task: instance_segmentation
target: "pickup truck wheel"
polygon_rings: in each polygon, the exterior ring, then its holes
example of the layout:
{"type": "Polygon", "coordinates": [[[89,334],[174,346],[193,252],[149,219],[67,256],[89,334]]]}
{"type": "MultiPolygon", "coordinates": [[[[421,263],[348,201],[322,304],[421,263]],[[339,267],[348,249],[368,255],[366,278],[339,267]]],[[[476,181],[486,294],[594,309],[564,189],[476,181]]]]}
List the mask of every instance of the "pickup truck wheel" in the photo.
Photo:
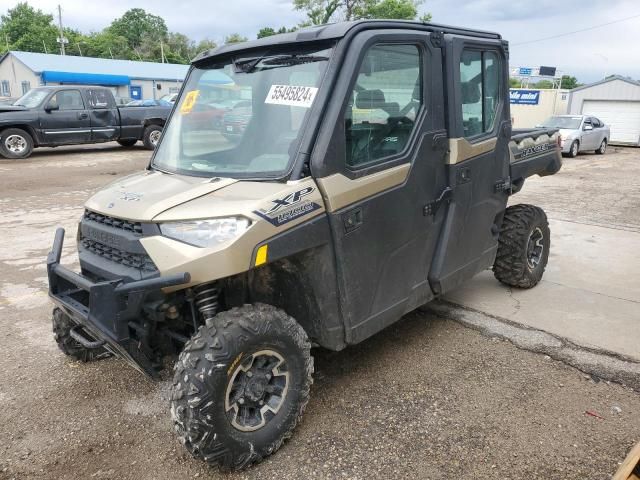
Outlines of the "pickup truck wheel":
{"type": "Polygon", "coordinates": [[[595,151],[595,153],[601,155],[606,153],[607,144],[607,140],[605,139],[603,139],[601,143],[599,148],[595,151]]]}
{"type": "Polygon", "coordinates": [[[568,155],[570,158],[574,158],[578,155],[579,151],[579,144],[578,140],[575,140],[571,145],[568,155]]]}
{"type": "Polygon", "coordinates": [[[81,361],[86,362],[100,358],[110,356],[109,352],[103,348],[93,349],[87,349],[71,337],[70,331],[75,325],[66,314],[62,312],[59,308],[54,308],[52,315],[52,321],[54,338],[60,350],[65,354],[81,361]]]}
{"type": "Polygon", "coordinates": [[[187,343],[176,364],[171,397],[171,412],[175,430],[181,442],[192,455],[224,470],[239,470],[260,461],[280,448],[300,420],[309,398],[313,369],[313,359],[310,354],[310,343],[305,332],[297,322],[283,311],[265,304],[253,304],[222,312],[202,326],[187,343]]]}
{"type": "Polygon", "coordinates": [[[507,208],[499,236],[498,252],[494,263],[493,270],[495,277],[501,282],[507,285],[520,288],[532,288],[541,280],[548,260],[550,245],[550,232],[546,215],[542,209],[533,205],[519,204],[507,208]]]}
{"type": "Polygon", "coordinates": [[[137,139],[122,139],[117,141],[121,146],[126,147],[130,147],[134,146],[137,142],[137,139]]]}
{"type": "Polygon", "coordinates": [[[11,159],[21,159],[29,157],[33,150],[34,144],[33,139],[29,133],[21,129],[13,128],[9,128],[0,132],[0,153],[4,158],[11,159]]]}
{"type": "Polygon", "coordinates": [[[152,150],[156,148],[162,132],[162,126],[156,125],[150,125],[145,128],[143,135],[143,143],[146,149],[152,150]]]}

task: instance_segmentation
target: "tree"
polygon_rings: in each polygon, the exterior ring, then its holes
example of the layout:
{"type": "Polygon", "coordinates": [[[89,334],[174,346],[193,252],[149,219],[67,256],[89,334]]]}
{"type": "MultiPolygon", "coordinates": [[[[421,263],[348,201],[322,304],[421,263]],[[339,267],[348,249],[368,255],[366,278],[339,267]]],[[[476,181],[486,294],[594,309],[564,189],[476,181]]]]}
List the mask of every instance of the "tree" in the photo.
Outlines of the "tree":
{"type": "Polygon", "coordinates": [[[225,44],[228,44],[245,42],[249,39],[246,38],[237,33],[232,33],[225,38],[225,44]]]}
{"type": "Polygon", "coordinates": [[[257,36],[258,39],[270,36],[276,35],[276,31],[273,28],[269,27],[265,27],[261,29],[258,31],[257,36]]]}
{"type": "Polygon", "coordinates": [[[134,8],[129,10],[121,17],[114,20],[108,28],[112,34],[126,38],[130,49],[139,49],[144,40],[152,39],[154,41],[166,40],[168,34],[168,30],[164,20],[161,17],[147,13],[144,9],[134,8]]]}
{"type": "Polygon", "coordinates": [[[541,80],[532,86],[537,89],[551,89],[554,87],[554,83],[552,81],[548,80],[541,80]]]}
{"type": "Polygon", "coordinates": [[[575,77],[567,75],[563,75],[561,81],[561,88],[564,89],[572,89],[576,88],[580,85],[575,77]]]}
{"type": "MultiPolygon", "coordinates": [[[[405,19],[414,20],[418,14],[418,8],[423,0],[294,0],[294,8],[307,12],[308,22],[314,25],[328,23],[333,20],[349,20],[382,18],[405,19]]],[[[426,14],[420,17],[421,21],[430,21],[432,15],[426,14]]]]}
{"type": "Polygon", "coordinates": [[[116,35],[107,29],[100,32],[93,32],[86,36],[81,44],[82,50],[84,56],[104,58],[127,59],[133,59],[135,54],[130,48],[125,37],[116,35]]]}
{"type": "Polygon", "coordinates": [[[0,51],[6,51],[8,42],[10,50],[37,52],[45,52],[45,45],[48,52],[57,52],[60,46],[55,39],[59,36],[57,28],[53,24],[53,16],[35,9],[24,2],[16,5],[13,9],[9,9],[5,15],[0,16],[0,51]]]}
{"type": "Polygon", "coordinates": [[[419,2],[412,0],[364,0],[361,4],[357,5],[354,11],[355,18],[370,19],[382,18],[391,19],[403,19],[412,20],[417,17],[419,2]]]}
{"type": "Polygon", "coordinates": [[[510,88],[522,88],[522,82],[520,79],[511,77],[509,80],[510,84],[510,88]]]}

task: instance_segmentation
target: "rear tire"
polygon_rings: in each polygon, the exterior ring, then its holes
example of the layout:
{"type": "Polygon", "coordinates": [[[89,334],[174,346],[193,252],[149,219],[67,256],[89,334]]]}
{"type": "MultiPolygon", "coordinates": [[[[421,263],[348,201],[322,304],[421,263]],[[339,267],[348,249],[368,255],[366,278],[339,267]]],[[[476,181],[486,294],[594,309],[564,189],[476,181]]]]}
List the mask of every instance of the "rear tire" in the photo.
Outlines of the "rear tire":
{"type": "Polygon", "coordinates": [[[143,143],[146,149],[153,150],[155,149],[157,145],[161,135],[163,127],[159,125],[150,125],[145,128],[143,135],[143,143]]]}
{"type": "Polygon", "coordinates": [[[493,268],[494,276],[501,282],[510,286],[526,289],[534,287],[542,278],[548,259],[550,244],[550,232],[546,215],[542,209],[533,205],[519,204],[507,208],[504,217],[499,237],[497,256],[493,268]]]}
{"type": "Polygon", "coordinates": [[[0,132],[0,155],[8,159],[21,159],[28,158],[31,154],[34,148],[34,144],[32,136],[24,130],[16,128],[8,128],[0,132]]]}
{"type": "Polygon", "coordinates": [[[193,456],[225,470],[240,470],[260,461],[280,448],[300,420],[309,398],[313,369],[313,359],[310,354],[310,343],[302,327],[283,311],[265,304],[246,305],[222,312],[202,326],[185,346],[176,365],[171,398],[171,412],[175,429],[180,441],[193,456]]]}
{"type": "Polygon", "coordinates": [[[137,139],[122,139],[117,141],[121,146],[126,147],[132,147],[137,143],[137,139]]]}
{"type": "Polygon", "coordinates": [[[75,325],[67,315],[58,308],[54,308],[52,318],[54,338],[59,348],[64,354],[84,362],[88,362],[100,358],[106,357],[111,354],[103,348],[92,349],[88,349],[79,344],[76,340],[71,337],[70,332],[75,325]]]}
{"type": "Polygon", "coordinates": [[[606,153],[607,144],[607,140],[606,138],[602,140],[602,141],[599,148],[594,152],[597,154],[602,155],[606,153]]]}

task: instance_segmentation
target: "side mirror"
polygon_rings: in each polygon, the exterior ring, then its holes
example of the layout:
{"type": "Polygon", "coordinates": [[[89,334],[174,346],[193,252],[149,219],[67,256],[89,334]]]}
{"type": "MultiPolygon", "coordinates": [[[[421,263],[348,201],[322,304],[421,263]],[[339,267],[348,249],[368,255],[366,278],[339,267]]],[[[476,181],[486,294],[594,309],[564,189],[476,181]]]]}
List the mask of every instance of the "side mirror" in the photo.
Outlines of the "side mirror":
{"type": "Polygon", "coordinates": [[[59,110],[59,105],[53,103],[49,103],[45,108],[44,110],[48,113],[52,112],[50,111],[55,111],[59,110]]]}
{"type": "Polygon", "coordinates": [[[588,124],[587,126],[586,124],[583,128],[584,131],[589,131],[593,130],[593,126],[588,124]]]}

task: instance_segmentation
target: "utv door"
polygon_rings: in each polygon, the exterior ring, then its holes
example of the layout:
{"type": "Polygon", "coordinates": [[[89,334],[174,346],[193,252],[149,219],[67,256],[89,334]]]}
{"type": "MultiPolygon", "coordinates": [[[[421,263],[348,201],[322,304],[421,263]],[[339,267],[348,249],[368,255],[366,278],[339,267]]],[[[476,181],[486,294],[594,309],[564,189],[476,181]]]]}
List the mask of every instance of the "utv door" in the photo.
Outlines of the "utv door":
{"type": "Polygon", "coordinates": [[[444,128],[441,52],[431,44],[429,33],[390,30],[385,33],[366,31],[358,34],[350,44],[331,96],[345,101],[331,102],[313,154],[312,166],[327,207],[334,242],[340,297],[347,343],[356,343],[375,333],[433,297],[427,279],[443,216],[443,209],[438,210],[436,200],[446,188],[444,157],[446,150],[446,136],[444,128]]]}
{"type": "Polygon", "coordinates": [[[79,144],[88,142],[90,138],[90,124],[89,115],[79,90],[62,90],[53,94],[47,102],[44,109],[40,114],[40,125],[45,141],[47,145],[79,144]]]}
{"type": "Polygon", "coordinates": [[[438,294],[445,293],[477,273],[493,265],[497,249],[498,235],[508,197],[504,185],[508,184],[509,166],[510,117],[508,99],[508,65],[503,43],[499,40],[477,39],[445,35],[447,66],[448,106],[449,154],[447,158],[448,175],[454,192],[429,278],[432,286],[438,294]]]}

